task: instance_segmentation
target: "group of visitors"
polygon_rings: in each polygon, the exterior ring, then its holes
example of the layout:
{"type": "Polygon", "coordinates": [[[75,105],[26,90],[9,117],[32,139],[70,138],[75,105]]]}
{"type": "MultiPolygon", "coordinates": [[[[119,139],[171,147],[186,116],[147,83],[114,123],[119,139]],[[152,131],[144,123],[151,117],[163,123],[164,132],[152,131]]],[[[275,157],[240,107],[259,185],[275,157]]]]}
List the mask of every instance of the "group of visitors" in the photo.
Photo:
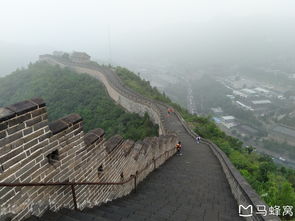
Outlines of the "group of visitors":
{"type": "MultiPolygon", "coordinates": [[[[177,153],[177,155],[181,156],[182,155],[182,151],[181,153],[182,145],[180,140],[176,145],[177,153]]],[[[201,138],[202,137],[198,136],[194,139],[196,139],[196,143],[198,143],[199,144],[201,140],[201,138]]]]}
{"type": "MultiPolygon", "coordinates": [[[[181,152],[182,146],[181,141],[180,141],[176,144],[177,154],[177,155],[181,156],[182,154],[182,150],[181,152]]],[[[167,116],[168,118],[171,114],[171,113],[175,112],[174,111],[170,106],[167,110],[168,115],[167,116]]],[[[197,141],[195,142],[199,144],[201,140],[201,138],[202,137],[198,136],[194,139],[197,141]]]]}

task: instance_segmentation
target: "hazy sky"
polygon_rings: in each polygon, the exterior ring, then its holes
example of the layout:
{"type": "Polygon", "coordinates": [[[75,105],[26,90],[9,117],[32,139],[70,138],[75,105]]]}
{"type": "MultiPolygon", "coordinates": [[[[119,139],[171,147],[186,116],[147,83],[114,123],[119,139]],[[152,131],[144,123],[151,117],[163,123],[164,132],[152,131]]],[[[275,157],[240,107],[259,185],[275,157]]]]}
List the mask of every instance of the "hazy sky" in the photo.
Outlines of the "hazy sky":
{"type": "MultiPolygon", "coordinates": [[[[170,53],[176,51],[168,47],[189,40],[178,35],[187,32],[183,28],[187,26],[190,31],[195,31],[196,36],[202,34],[211,29],[225,33],[226,25],[237,22],[238,26],[242,20],[241,27],[246,22],[261,21],[270,27],[273,22],[280,21],[287,26],[290,20],[290,31],[294,29],[295,11],[295,0],[289,0],[108,0],[104,1],[96,0],[0,0],[0,42],[35,46],[51,49],[70,50],[84,50],[99,57],[105,58],[109,56],[109,50],[108,37],[110,32],[111,50],[112,56],[121,57],[125,54],[136,56],[142,48],[142,53],[147,50],[157,50],[149,45],[151,41],[154,45],[159,45],[164,41],[171,41],[166,47],[170,53]]],[[[235,30],[228,31],[235,34],[235,30]]],[[[216,42],[213,39],[209,44],[216,42]]],[[[150,57],[149,52],[145,56],[150,57]]],[[[206,34],[203,39],[207,38],[206,34]]]]}
{"type": "Polygon", "coordinates": [[[70,38],[69,45],[76,42],[81,45],[90,43],[81,41],[100,39],[104,36],[109,25],[112,32],[131,35],[130,31],[136,32],[136,29],[147,29],[163,25],[187,22],[217,21],[221,18],[235,19],[238,17],[255,17],[259,18],[278,17],[286,17],[293,20],[295,16],[295,0],[183,0],[107,0],[103,1],[97,0],[11,0],[1,0],[0,13],[0,23],[1,31],[0,40],[28,44],[47,44],[53,46],[65,43],[65,38],[70,38]]]}

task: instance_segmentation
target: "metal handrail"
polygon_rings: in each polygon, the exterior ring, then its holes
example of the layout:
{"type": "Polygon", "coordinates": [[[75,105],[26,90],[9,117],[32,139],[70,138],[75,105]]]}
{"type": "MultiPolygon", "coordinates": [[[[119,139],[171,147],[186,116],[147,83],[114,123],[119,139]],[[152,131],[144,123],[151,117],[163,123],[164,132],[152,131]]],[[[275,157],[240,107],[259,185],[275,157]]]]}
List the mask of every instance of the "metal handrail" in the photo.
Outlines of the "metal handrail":
{"type": "MultiPolygon", "coordinates": [[[[233,166],[231,162],[226,160],[226,156],[219,148],[218,149],[214,143],[208,140],[203,138],[201,142],[202,143],[208,146],[218,159],[220,160],[220,164],[222,160],[230,174],[234,179],[235,181],[239,186],[244,195],[254,206],[253,200],[245,190],[244,187],[244,183],[239,180],[234,173],[234,172],[231,166],[233,166]]],[[[143,96],[137,92],[125,86],[120,77],[115,73],[114,72],[114,76],[118,83],[114,83],[111,79],[108,79],[109,83],[113,84],[117,90],[118,89],[117,85],[121,86],[120,91],[124,93],[129,93],[136,97],[136,96],[140,98],[149,102],[151,103],[142,102],[140,99],[141,102],[148,106],[155,106],[159,115],[161,115],[159,112],[159,107],[158,109],[157,104],[162,105],[167,108],[170,106],[168,105],[163,102],[151,99],[143,96]]],[[[182,117],[176,110],[175,112],[174,112],[178,119],[181,123],[184,128],[188,133],[188,134],[194,138],[198,136],[194,131],[190,129],[186,122],[182,117]]],[[[253,192],[258,196],[258,200],[262,201],[255,191],[253,192]]],[[[166,133],[169,134],[169,130],[166,130],[166,133]]],[[[89,67],[92,68],[96,69],[96,67],[89,67]]],[[[165,129],[166,129],[164,125],[163,123],[164,130],[165,129]]],[[[263,218],[262,216],[262,220],[264,220],[263,218]]]]}
{"type": "MultiPolygon", "coordinates": [[[[164,160],[167,160],[167,154],[172,151],[174,150],[176,152],[174,147],[169,150],[166,151],[160,155],[156,158],[154,158],[148,163],[140,171],[136,171],[136,174],[132,174],[127,180],[119,182],[49,182],[37,183],[33,182],[29,183],[0,183],[0,187],[20,187],[41,186],[71,186],[73,201],[75,210],[78,210],[76,199],[76,197],[75,186],[88,185],[100,185],[100,186],[104,185],[108,186],[109,185],[123,185],[129,182],[133,179],[134,179],[134,189],[136,192],[137,181],[137,177],[144,171],[149,168],[149,167],[152,163],[154,165],[154,169],[156,169],[156,161],[162,157],[164,155],[166,156],[164,160]]],[[[142,102],[142,100],[140,100],[141,102],[150,107],[153,106],[153,101],[144,97],[133,91],[132,92],[134,93],[130,93],[134,96],[134,95],[139,97],[142,99],[149,101],[151,103],[142,102]]],[[[130,92],[129,88],[126,88],[119,77],[116,75],[114,75],[119,84],[122,88],[120,88],[122,92],[126,93],[130,92]]],[[[155,105],[152,109],[156,107],[156,112],[160,115],[161,115],[159,109],[155,105]]],[[[113,86],[115,86],[113,81],[110,79],[108,79],[109,83],[113,84],[113,86]]],[[[113,87],[117,89],[119,88],[117,87],[113,87]]]]}
{"type": "Polygon", "coordinates": [[[137,177],[151,165],[153,164],[154,166],[153,170],[156,169],[156,161],[162,157],[164,154],[166,157],[165,161],[166,160],[168,159],[166,155],[173,150],[175,150],[175,147],[166,151],[157,157],[152,159],[151,161],[147,163],[145,167],[139,171],[136,171],[136,173],[131,175],[127,180],[119,182],[51,182],[45,183],[47,182],[35,183],[36,182],[28,183],[0,183],[0,187],[19,187],[40,186],[71,186],[73,202],[75,211],[76,210],[78,210],[76,198],[75,186],[88,185],[103,185],[107,186],[112,185],[123,185],[129,182],[133,179],[134,179],[134,190],[136,193],[137,181],[137,177]]]}

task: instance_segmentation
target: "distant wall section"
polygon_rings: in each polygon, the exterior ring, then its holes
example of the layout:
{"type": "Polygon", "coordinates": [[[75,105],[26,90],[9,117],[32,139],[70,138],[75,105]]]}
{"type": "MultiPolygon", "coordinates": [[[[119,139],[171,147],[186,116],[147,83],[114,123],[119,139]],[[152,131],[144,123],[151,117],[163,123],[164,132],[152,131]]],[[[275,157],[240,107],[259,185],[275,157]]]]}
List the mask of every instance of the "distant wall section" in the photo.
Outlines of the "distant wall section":
{"type": "Polygon", "coordinates": [[[45,61],[50,64],[54,65],[58,65],[61,67],[68,67],[80,73],[86,73],[101,81],[104,85],[109,95],[115,102],[119,104],[128,111],[133,113],[137,113],[142,117],[146,112],[154,123],[159,125],[159,134],[167,134],[168,130],[165,128],[163,116],[160,112],[161,110],[152,102],[145,98],[136,96],[136,94],[126,90],[122,84],[114,77],[114,73],[109,73],[112,71],[108,69],[100,68],[96,67],[96,69],[86,67],[90,65],[79,64],[79,66],[73,63],[64,61],[60,61],[56,58],[50,55],[44,55],[40,56],[40,61],[45,61]]]}

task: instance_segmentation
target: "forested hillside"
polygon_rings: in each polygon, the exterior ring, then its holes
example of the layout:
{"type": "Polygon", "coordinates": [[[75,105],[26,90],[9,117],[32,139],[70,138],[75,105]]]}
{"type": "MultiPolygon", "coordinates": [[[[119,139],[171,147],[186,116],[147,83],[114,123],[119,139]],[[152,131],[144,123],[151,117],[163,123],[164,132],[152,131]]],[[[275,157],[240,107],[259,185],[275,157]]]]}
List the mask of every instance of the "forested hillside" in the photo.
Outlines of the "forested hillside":
{"type": "MultiPolygon", "coordinates": [[[[62,69],[57,66],[54,67],[43,63],[36,63],[23,70],[19,70],[10,75],[0,79],[0,106],[5,106],[26,99],[34,97],[42,97],[47,103],[50,121],[56,119],[70,113],[78,113],[84,118],[85,128],[86,131],[96,127],[104,128],[108,136],[118,133],[127,138],[140,139],[147,136],[157,135],[157,127],[152,125],[147,115],[143,119],[137,115],[124,112],[124,110],[112,102],[106,93],[102,84],[96,80],[87,75],[75,73],[68,69],[62,69]]],[[[124,68],[119,67],[115,70],[125,83],[134,90],[148,97],[165,102],[173,107],[181,113],[184,118],[197,133],[204,137],[209,139],[218,145],[227,155],[231,161],[257,192],[271,206],[278,205],[282,206],[287,205],[295,205],[295,174],[294,170],[284,168],[273,163],[272,158],[255,153],[252,148],[247,149],[243,148],[242,142],[235,138],[228,136],[217,127],[213,121],[208,118],[192,115],[178,105],[174,103],[166,96],[150,86],[149,82],[142,80],[138,76],[124,68]]]]}
{"type": "Polygon", "coordinates": [[[194,130],[198,134],[212,141],[219,146],[219,148],[225,152],[231,161],[240,172],[257,192],[266,202],[270,206],[276,206],[295,205],[295,171],[275,164],[270,157],[255,153],[251,147],[247,149],[243,147],[243,143],[239,140],[233,137],[227,135],[217,127],[210,117],[200,117],[196,115],[189,114],[187,110],[172,102],[169,98],[150,86],[149,82],[142,80],[138,76],[124,68],[119,67],[116,70],[118,74],[127,85],[136,91],[148,97],[163,101],[172,106],[180,112],[184,118],[194,130]]]}
{"type": "Polygon", "coordinates": [[[100,82],[85,74],[78,74],[68,69],[62,69],[57,66],[53,66],[43,63],[30,64],[27,69],[18,70],[8,76],[0,78],[0,106],[4,106],[35,97],[41,97],[46,101],[49,114],[50,121],[57,119],[71,113],[78,113],[83,117],[84,123],[84,131],[99,127],[104,129],[108,137],[115,134],[120,134],[127,138],[131,138],[136,140],[141,139],[147,136],[153,136],[157,135],[158,131],[157,125],[153,125],[147,114],[143,118],[136,114],[127,113],[119,106],[115,104],[107,94],[104,87],[100,82]]]}

